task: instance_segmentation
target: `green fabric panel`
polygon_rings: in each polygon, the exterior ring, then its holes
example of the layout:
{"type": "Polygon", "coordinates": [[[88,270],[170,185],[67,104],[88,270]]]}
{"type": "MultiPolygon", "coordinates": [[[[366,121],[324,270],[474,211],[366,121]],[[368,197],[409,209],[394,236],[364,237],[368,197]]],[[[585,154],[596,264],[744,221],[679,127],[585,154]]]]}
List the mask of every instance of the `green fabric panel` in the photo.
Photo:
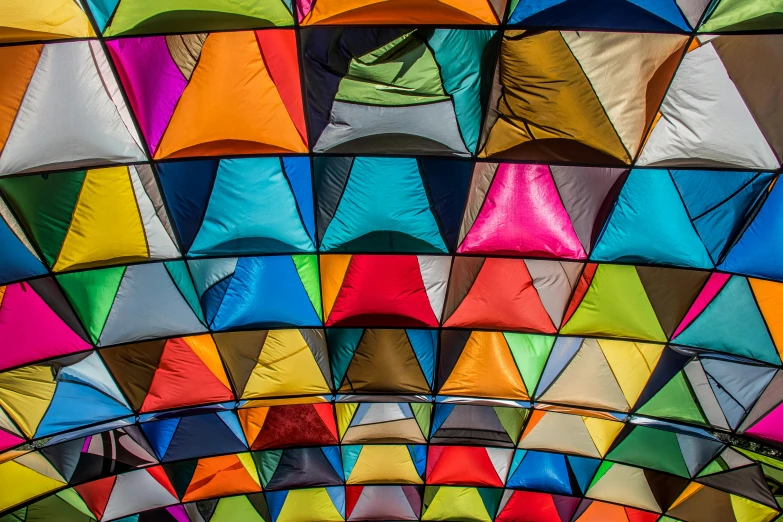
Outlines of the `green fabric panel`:
{"type": "Polygon", "coordinates": [[[147,32],[181,32],[208,29],[213,30],[246,29],[268,25],[283,26],[293,26],[293,17],[284,3],[280,0],[165,0],[122,0],[110,24],[104,33],[107,37],[125,33],[136,34],[147,32]]]}
{"type": "Polygon", "coordinates": [[[522,377],[529,394],[532,396],[535,390],[548,358],[555,340],[553,336],[532,335],[519,333],[503,333],[508,344],[517,367],[522,377]]]}
{"type": "Polygon", "coordinates": [[[527,410],[519,408],[501,407],[494,407],[494,410],[502,426],[513,442],[516,442],[517,437],[520,435],[524,421],[527,415],[527,410]]]}
{"type": "Polygon", "coordinates": [[[25,520],[28,522],[88,522],[95,521],[94,516],[89,515],[82,513],[57,495],[53,495],[30,505],[27,509],[27,515],[25,520]]]}
{"type": "Polygon", "coordinates": [[[444,90],[437,64],[429,48],[412,31],[361,57],[352,59],[348,72],[341,81],[335,100],[358,103],[367,105],[396,106],[430,103],[449,99],[444,90]]]}
{"type": "Polygon", "coordinates": [[[187,267],[184,261],[173,261],[164,263],[168,272],[188,304],[200,321],[206,325],[206,323],[197,293],[187,267]]]}
{"type": "Polygon", "coordinates": [[[234,522],[238,521],[247,522],[263,522],[264,520],[258,513],[246,496],[242,495],[233,497],[221,498],[219,501],[210,522],[234,522]]]}
{"type": "Polygon", "coordinates": [[[638,425],[618,446],[607,455],[607,459],[632,465],[667,472],[687,478],[690,477],[688,470],[680,449],[676,434],[668,431],[649,428],[638,425]]]}
{"type": "Polygon", "coordinates": [[[272,478],[282,457],[283,450],[270,450],[272,451],[253,452],[252,456],[257,468],[263,487],[266,487],[269,482],[272,478]]]}
{"type": "Polygon", "coordinates": [[[664,342],[667,340],[641,282],[635,267],[624,265],[611,265],[607,264],[598,266],[590,287],[576,311],[561,332],[565,334],[587,335],[598,337],[604,336],[664,342]]]}
{"type": "Polygon", "coordinates": [[[27,508],[25,507],[8,514],[0,518],[0,522],[24,522],[26,517],[27,512],[27,508]]]}
{"type": "Polygon", "coordinates": [[[410,403],[410,405],[416,420],[425,438],[429,437],[431,413],[432,409],[432,403],[410,403]]]}
{"type": "Polygon", "coordinates": [[[611,468],[615,464],[608,461],[603,461],[600,465],[593,478],[588,489],[592,488],[611,468]]]}
{"type": "Polygon", "coordinates": [[[752,460],[774,467],[780,470],[783,470],[783,460],[781,460],[766,456],[746,449],[738,447],[734,447],[735,450],[743,454],[752,460]]]}
{"type": "Polygon", "coordinates": [[[708,32],[724,30],[766,30],[783,28],[783,0],[722,0],[699,30],[701,32],[708,32]]]}
{"type": "Polygon", "coordinates": [[[301,281],[314,308],[320,320],[323,321],[322,297],[321,296],[319,271],[318,262],[318,256],[314,255],[293,255],[292,258],[301,281]]]}
{"type": "Polygon", "coordinates": [[[70,488],[65,490],[60,491],[56,495],[76,509],[90,518],[94,519],[93,515],[86,504],[73,488],[70,488]]]}
{"type": "Polygon", "coordinates": [[[485,48],[496,32],[492,30],[472,30],[436,29],[429,41],[443,78],[443,85],[447,93],[452,97],[462,138],[466,146],[472,153],[476,152],[480,130],[483,119],[481,93],[481,85],[491,80],[491,78],[481,78],[482,74],[491,75],[494,71],[494,60],[491,65],[483,64],[485,48]]]}
{"type": "Polygon", "coordinates": [[[493,488],[476,488],[482,500],[490,518],[493,518],[497,510],[503,493],[503,489],[493,488]]]}
{"type": "Polygon", "coordinates": [[[725,471],[724,467],[720,464],[718,460],[714,460],[707,465],[698,475],[698,477],[701,477],[725,471]]]}
{"type": "Polygon", "coordinates": [[[642,407],[638,410],[638,414],[654,417],[685,421],[705,425],[707,425],[691,393],[688,385],[682,372],[680,372],[670,381],[642,407]]]}
{"type": "Polygon", "coordinates": [[[0,190],[16,214],[31,239],[37,244],[50,268],[55,263],[68,231],[83,183],[86,176],[86,171],[71,172],[46,175],[35,175],[0,179],[0,190]]]}
{"type": "Polygon", "coordinates": [[[121,266],[103,269],[56,275],[58,281],[75,311],[84,325],[92,341],[97,343],[109,314],[126,268],[121,266]]]}

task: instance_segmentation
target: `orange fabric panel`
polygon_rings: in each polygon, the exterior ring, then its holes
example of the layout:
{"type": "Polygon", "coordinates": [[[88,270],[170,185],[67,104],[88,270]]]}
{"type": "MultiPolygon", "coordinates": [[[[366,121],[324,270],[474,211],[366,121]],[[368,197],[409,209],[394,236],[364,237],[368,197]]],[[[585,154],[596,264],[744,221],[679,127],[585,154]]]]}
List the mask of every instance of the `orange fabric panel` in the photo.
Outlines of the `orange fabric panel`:
{"type": "Polygon", "coordinates": [[[307,137],[300,79],[300,68],[295,32],[291,30],[281,29],[255,31],[265,65],[282,98],[286,108],[304,143],[307,144],[307,137]]]}
{"type": "Polygon", "coordinates": [[[304,19],[301,25],[384,24],[392,23],[401,24],[450,24],[457,25],[495,24],[499,22],[487,0],[352,0],[317,0],[309,14],[304,19]]]}
{"type": "Polygon", "coordinates": [[[200,460],[184,496],[182,502],[189,502],[207,498],[257,492],[262,490],[248,473],[245,467],[236,455],[228,455],[200,460]]]}
{"type": "Polygon", "coordinates": [[[335,255],[326,255],[320,256],[320,268],[324,314],[324,321],[327,321],[338,295],[349,266],[352,256],[348,255],[337,254],[335,255]]]}
{"type": "Polygon", "coordinates": [[[759,306],[759,308],[763,316],[779,354],[783,357],[783,283],[778,283],[770,281],[757,279],[749,279],[750,284],[759,306]]]}
{"type": "Polygon", "coordinates": [[[7,140],[29,84],[34,72],[43,49],[43,45],[31,45],[29,46],[13,46],[0,48],[0,71],[4,71],[0,78],[0,151],[1,153],[7,140]]]}
{"type": "Polygon", "coordinates": [[[252,445],[262,429],[269,411],[269,407],[255,407],[253,408],[244,408],[237,411],[238,417],[247,441],[252,445]]]}
{"type": "Polygon", "coordinates": [[[577,520],[577,522],[628,522],[628,520],[624,507],[617,505],[594,501],[577,520]]]}
{"type": "Polygon", "coordinates": [[[258,154],[308,151],[263,61],[254,32],[211,33],[205,41],[199,62],[188,85],[185,89],[155,155],[155,159],[202,155],[258,154]]]}

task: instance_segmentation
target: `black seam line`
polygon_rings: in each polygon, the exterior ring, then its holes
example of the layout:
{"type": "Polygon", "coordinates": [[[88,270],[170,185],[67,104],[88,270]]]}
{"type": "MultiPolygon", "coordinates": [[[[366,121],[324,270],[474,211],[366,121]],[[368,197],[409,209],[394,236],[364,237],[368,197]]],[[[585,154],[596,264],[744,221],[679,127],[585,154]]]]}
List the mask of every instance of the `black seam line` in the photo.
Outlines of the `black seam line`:
{"type": "MultiPolygon", "coordinates": [[[[624,142],[617,128],[612,120],[603,104],[591,79],[586,72],[581,62],[571,48],[568,42],[563,35],[562,31],[558,31],[559,35],[564,44],[568,48],[569,52],[578,66],[584,78],[590,87],[592,92],[606,119],[612,128],[618,141],[625,153],[626,159],[619,160],[626,164],[629,164],[633,162],[633,157],[624,142]]],[[[613,155],[600,150],[595,147],[590,147],[611,156],[613,155]]]]}
{"type": "MultiPolygon", "coordinates": [[[[138,198],[139,197],[136,193],[133,182],[133,177],[130,168],[126,168],[130,185],[130,188],[133,195],[133,199],[138,216],[145,242],[146,250],[148,259],[152,259],[151,252],[150,241],[148,236],[143,217],[141,212],[140,205],[138,198]]],[[[149,196],[144,189],[142,180],[140,178],[137,171],[137,177],[139,180],[143,194],[147,196],[154,209],[154,204],[149,196]]],[[[153,219],[157,218],[156,214],[153,219]]],[[[85,180],[86,182],[86,175],[85,180]]]]}
{"type": "MultiPolygon", "coordinates": [[[[486,188],[486,192],[477,210],[475,218],[465,232],[465,236],[461,240],[458,236],[453,249],[456,253],[472,230],[484,207],[490,191],[494,184],[498,169],[500,165],[498,163],[494,168],[492,175],[486,188]]],[[[470,196],[474,192],[471,190],[476,174],[475,165],[471,175],[471,182],[465,198],[465,202],[463,206],[463,210],[460,222],[460,230],[467,216],[467,212],[469,204],[470,196]]],[[[481,257],[487,257],[482,254],[481,257]]]]}
{"type": "Polygon", "coordinates": [[[682,207],[694,232],[702,245],[704,251],[714,266],[717,264],[711,253],[707,248],[699,231],[695,225],[695,221],[691,216],[684,198],[678,186],[670,169],[667,169],[667,173],[672,184],[678,196],[682,207]]]}
{"type": "Polygon", "coordinates": [[[661,113],[661,109],[665,101],[683,62],[688,53],[688,51],[696,38],[696,35],[691,35],[684,44],[681,56],[664,91],[658,106],[649,123],[647,123],[639,143],[637,152],[632,159],[631,164],[634,170],[646,146],[652,132],[658,114],[661,113]]]}
{"type": "MultiPolygon", "coordinates": [[[[351,161],[346,174],[345,181],[336,203],[333,214],[329,218],[328,223],[324,223],[323,234],[321,238],[317,237],[316,249],[319,253],[323,239],[327,234],[331,224],[337,214],[348,186],[351,181],[352,171],[354,167],[357,157],[351,157],[351,161]]],[[[315,171],[311,168],[311,173],[313,181],[313,190],[314,194],[317,194],[320,184],[321,178],[319,178],[319,187],[315,186],[315,171]]],[[[316,222],[316,236],[318,236],[318,232],[320,223],[316,222]]],[[[311,166],[314,166],[314,158],[311,157],[311,166]]],[[[324,310],[324,316],[323,321],[325,322],[327,318],[324,310]]],[[[315,211],[320,214],[320,208],[316,208],[315,211]]],[[[336,301],[337,295],[332,305],[332,307],[336,301]]]]}
{"type": "Polygon", "coordinates": [[[441,239],[446,247],[447,251],[449,250],[449,241],[445,234],[444,226],[440,217],[436,209],[434,199],[431,194],[429,185],[426,180],[426,173],[420,158],[416,158],[415,160],[419,171],[418,176],[421,182],[429,206],[429,210],[435,221],[441,239]]]}

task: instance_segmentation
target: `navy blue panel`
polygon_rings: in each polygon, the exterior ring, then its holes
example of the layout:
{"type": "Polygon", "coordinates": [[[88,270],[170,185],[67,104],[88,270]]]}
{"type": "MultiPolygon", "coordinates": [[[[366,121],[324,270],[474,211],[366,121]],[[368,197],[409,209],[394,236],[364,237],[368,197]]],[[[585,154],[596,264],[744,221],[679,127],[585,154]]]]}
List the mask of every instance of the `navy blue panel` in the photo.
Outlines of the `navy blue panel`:
{"type": "Polygon", "coordinates": [[[190,416],[182,418],[162,460],[169,461],[197,458],[214,455],[242,452],[248,449],[216,414],[190,416]]]}
{"type": "Polygon", "coordinates": [[[205,317],[207,324],[212,324],[213,321],[220,308],[222,302],[234,276],[232,275],[223,279],[208,289],[201,297],[200,301],[205,317]]]}
{"type": "Polygon", "coordinates": [[[431,198],[444,235],[451,250],[455,248],[463,212],[470,184],[473,164],[472,162],[427,158],[423,158],[419,160],[422,176],[431,198]]]}
{"type": "Polygon", "coordinates": [[[678,352],[669,348],[665,348],[657,365],[636,403],[638,406],[646,403],[681,370],[690,359],[690,356],[678,352]]]}

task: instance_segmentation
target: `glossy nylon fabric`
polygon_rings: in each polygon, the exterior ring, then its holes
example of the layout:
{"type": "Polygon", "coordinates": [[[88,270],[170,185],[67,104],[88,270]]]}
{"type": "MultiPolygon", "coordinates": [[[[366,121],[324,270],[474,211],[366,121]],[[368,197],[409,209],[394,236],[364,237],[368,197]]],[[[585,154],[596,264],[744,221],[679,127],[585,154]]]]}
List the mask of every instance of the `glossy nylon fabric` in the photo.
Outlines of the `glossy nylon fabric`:
{"type": "Polygon", "coordinates": [[[0,11],[0,522],[337,522],[381,520],[488,522],[774,522],[783,511],[783,316],[780,108],[783,104],[783,6],[776,0],[182,0],[143,0],[6,0],[0,11]]]}

